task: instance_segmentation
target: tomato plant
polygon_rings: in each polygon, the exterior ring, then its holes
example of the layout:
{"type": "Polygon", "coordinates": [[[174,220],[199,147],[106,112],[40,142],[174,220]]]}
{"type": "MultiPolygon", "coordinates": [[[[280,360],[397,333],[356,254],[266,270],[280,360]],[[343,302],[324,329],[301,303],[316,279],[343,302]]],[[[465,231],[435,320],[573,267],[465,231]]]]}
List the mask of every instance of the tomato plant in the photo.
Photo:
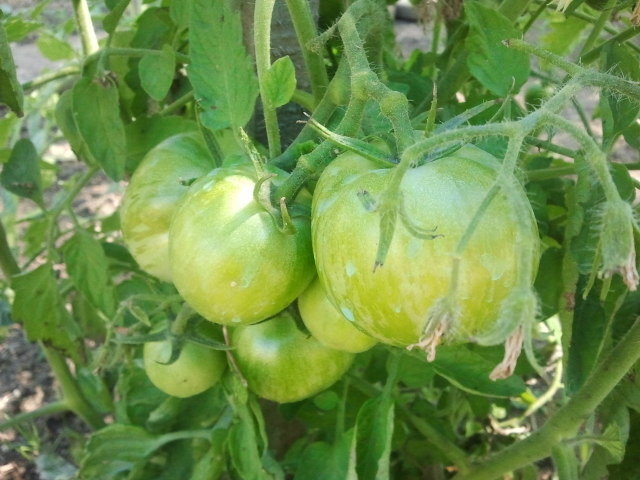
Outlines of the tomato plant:
{"type": "Polygon", "coordinates": [[[367,350],[377,343],[375,339],[363,333],[354,326],[357,322],[351,323],[330,301],[320,281],[316,279],[311,284],[298,298],[298,305],[303,322],[311,334],[322,344],[333,349],[356,353],[367,350]]]}
{"type": "Polygon", "coordinates": [[[235,348],[233,355],[250,389],[263,398],[282,403],[299,401],[312,396],[329,387],[341,378],[353,361],[353,354],[325,347],[313,337],[299,330],[294,319],[289,315],[284,314],[259,324],[234,328],[232,336],[232,344],[235,348]]]}
{"type": "Polygon", "coordinates": [[[252,165],[221,168],[213,171],[194,184],[174,215],[170,231],[170,253],[173,280],[179,292],[193,308],[210,321],[223,324],[248,324],[263,320],[281,311],[304,290],[314,276],[313,259],[310,242],[310,223],[303,204],[292,208],[294,233],[282,232],[272,217],[253,197],[257,179],[252,165]]]}
{"type": "MultiPolygon", "coordinates": [[[[497,177],[498,165],[495,158],[473,146],[465,146],[451,154],[410,170],[403,179],[401,194],[406,222],[431,233],[429,237],[419,239],[406,223],[395,233],[384,265],[374,268],[377,249],[378,219],[363,202],[361,192],[365,192],[378,199],[391,180],[392,169],[381,169],[372,162],[351,153],[338,157],[324,172],[317,185],[314,199],[313,222],[314,248],[319,275],[327,289],[327,293],[345,317],[370,335],[385,343],[404,346],[417,343],[427,330],[430,312],[438,300],[446,296],[452,285],[452,269],[457,247],[479,205],[497,177]]],[[[494,199],[460,258],[460,286],[456,293],[460,315],[447,326],[446,340],[453,343],[473,341],[483,344],[502,342],[516,326],[516,318],[500,319],[501,305],[518,283],[519,251],[524,248],[531,250],[536,264],[539,241],[533,213],[530,209],[521,211],[504,195],[494,199]],[[526,220],[526,231],[518,232],[518,217],[526,220]]]]}
{"type": "Polygon", "coordinates": [[[172,281],[169,259],[169,239],[168,235],[170,222],[178,203],[187,191],[189,182],[209,172],[213,167],[208,151],[195,134],[182,134],[167,139],[149,151],[137,168],[129,183],[124,196],[120,212],[123,236],[131,253],[143,270],[165,281],[172,281]]]}
{"type": "Polygon", "coordinates": [[[0,13],[0,426],[0,471],[12,478],[34,470],[42,478],[102,480],[215,479],[351,479],[640,478],[639,291],[638,287],[640,106],[640,1],[570,0],[412,1],[396,8],[391,0],[254,0],[75,0],[67,2],[8,0],[0,13]],[[38,54],[51,61],[36,75],[38,54]]]}

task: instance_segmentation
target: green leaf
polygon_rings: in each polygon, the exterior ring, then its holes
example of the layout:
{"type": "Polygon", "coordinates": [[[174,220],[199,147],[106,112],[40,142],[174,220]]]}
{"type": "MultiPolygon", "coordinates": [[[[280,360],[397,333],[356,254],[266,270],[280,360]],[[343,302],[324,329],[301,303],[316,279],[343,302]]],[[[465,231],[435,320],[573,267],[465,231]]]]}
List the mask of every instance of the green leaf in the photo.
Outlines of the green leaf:
{"type": "Polygon", "coordinates": [[[80,333],[65,309],[54,274],[51,264],[46,263],[34,270],[14,277],[12,286],[15,292],[15,297],[12,314],[14,320],[23,323],[28,339],[33,342],[40,341],[53,347],[61,350],[74,359],[78,357],[76,341],[80,333]]]}
{"type": "Polygon", "coordinates": [[[0,147],[8,146],[9,143],[14,134],[16,127],[19,123],[18,118],[14,113],[10,112],[10,113],[5,114],[3,118],[0,118],[0,147]]]}
{"type": "Polygon", "coordinates": [[[267,478],[262,466],[254,426],[250,423],[240,421],[232,426],[229,431],[227,441],[227,446],[231,461],[236,471],[240,478],[248,480],[258,480],[267,478]]]}
{"type": "Polygon", "coordinates": [[[640,123],[636,122],[630,126],[626,128],[623,132],[624,137],[628,144],[633,148],[640,151],[640,123]]]}
{"type": "Polygon", "coordinates": [[[496,397],[510,397],[517,396],[524,392],[526,387],[522,379],[516,376],[512,376],[506,379],[491,381],[488,375],[497,364],[464,345],[449,346],[443,345],[438,348],[435,360],[430,364],[437,373],[462,390],[480,395],[496,397]]]}
{"type": "MultiPolygon", "coordinates": [[[[640,99],[633,100],[620,96],[614,92],[607,90],[601,91],[599,107],[603,126],[603,137],[606,144],[611,145],[624,130],[636,122],[640,109],[640,99]]],[[[609,71],[631,81],[640,81],[640,65],[636,54],[631,52],[627,46],[614,43],[608,43],[603,51],[603,57],[601,67],[602,71],[609,71]]]]}
{"type": "Polygon", "coordinates": [[[276,108],[286,104],[291,100],[296,87],[295,68],[291,59],[288,55],[277,59],[266,72],[263,84],[266,95],[266,101],[271,107],[276,108]]]}
{"type": "Polygon", "coordinates": [[[41,178],[39,164],[39,156],[33,144],[30,140],[25,138],[18,140],[14,146],[8,162],[3,167],[0,177],[0,184],[13,193],[22,197],[31,199],[40,205],[43,203],[41,184],[41,178]]]}
{"type": "MultiPolygon", "coordinates": [[[[585,299],[582,295],[577,295],[575,300],[573,332],[566,362],[565,387],[569,395],[575,394],[582,386],[590,374],[604,350],[610,348],[612,343],[611,332],[611,325],[615,325],[616,317],[624,317],[619,312],[628,291],[623,285],[615,283],[604,301],[600,300],[600,288],[593,288],[585,299]]],[[[578,288],[579,292],[583,290],[586,282],[585,276],[581,278],[578,288]]]]}
{"type": "Polygon", "coordinates": [[[21,85],[18,81],[16,74],[15,66],[12,54],[9,47],[10,37],[8,39],[8,32],[5,32],[4,26],[0,22],[0,102],[5,104],[19,116],[23,116],[23,93],[21,85]]]}
{"type": "Polygon", "coordinates": [[[142,159],[150,149],[162,141],[172,136],[197,130],[197,124],[193,121],[182,117],[174,116],[160,117],[162,116],[144,117],[138,118],[133,122],[126,125],[125,128],[127,148],[126,167],[127,172],[131,173],[135,170],[142,159]]]}
{"type": "MultiPolygon", "coordinates": [[[[625,456],[626,444],[629,437],[630,423],[630,417],[628,409],[614,395],[605,400],[598,410],[596,421],[602,431],[599,436],[587,434],[585,439],[587,443],[594,445],[593,451],[581,473],[580,480],[599,480],[607,477],[608,465],[620,463],[625,456]]],[[[580,441],[581,436],[575,440],[580,441]]]]}
{"type": "Polygon", "coordinates": [[[117,422],[122,423],[144,424],[150,414],[167,396],[151,383],[143,368],[139,365],[132,362],[131,364],[123,364],[117,372],[117,381],[114,398],[120,399],[115,405],[115,417],[117,422]]]}
{"type": "Polygon", "coordinates": [[[114,424],[106,427],[94,433],[90,438],[86,446],[80,469],[80,478],[96,480],[110,480],[117,478],[118,474],[132,470],[135,466],[143,462],[158,446],[157,437],[147,433],[144,429],[132,425],[114,424]]]}
{"type": "Polygon", "coordinates": [[[40,252],[44,246],[47,230],[49,223],[47,217],[35,219],[29,222],[29,224],[24,233],[23,239],[24,243],[24,248],[23,253],[27,258],[31,258],[40,252]]]}
{"type": "Polygon", "coordinates": [[[189,24],[191,7],[191,0],[181,0],[179,1],[172,1],[170,5],[170,14],[171,18],[180,31],[181,30],[188,28],[189,24]]]}
{"type": "MultiPolygon", "coordinates": [[[[30,33],[36,30],[42,26],[40,22],[25,20],[17,15],[16,17],[12,17],[7,20],[5,25],[6,31],[6,38],[9,43],[20,41],[30,33]]],[[[0,29],[2,29],[1,25],[0,29]]]]}
{"type": "Polygon", "coordinates": [[[209,129],[216,130],[229,127],[237,129],[244,126],[252,116],[258,92],[257,82],[252,61],[243,45],[241,21],[239,12],[232,9],[232,0],[193,0],[190,22],[190,53],[191,63],[188,69],[190,81],[194,88],[196,97],[202,108],[201,120],[209,129]]]}
{"type": "Polygon", "coordinates": [[[61,94],[55,108],[55,115],[56,123],[65,138],[69,143],[74,153],[82,160],[90,164],[95,164],[96,162],[79,132],[75,120],[73,113],[73,90],[68,90],[61,94]]]}
{"type": "Polygon", "coordinates": [[[158,101],[165,98],[173,82],[175,67],[175,54],[170,45],[165,44],[159,54],[149,54],[144,56],[140,61],[138,71],[143,89],[148,93],[150,97],[158,101]]]}
{"type": "Polygon", "coordinates": [[[56,61],[72,59],[76,54],[74,50],[69,43],[49,34],[41,34],[38,38],[36,43],[43,56],[50,60],[56,61]]]}
{"type": "Polygon", "coordinates": [[[108,262],[101,243],[85,230],[79,230],[63,245],[63,254],[69,276],[77,289],[83,293],[93,306],[101,311],[108,317],[112,317],[115,312],[116,307],[114,289],[109,275],[108,262]]]}
{"type": "Polygon", "coordinates": [[[402,362],[399,368],[398,381],[410,388],[420,388],[428,386],[431,382],[435,374],[434,369],[425,364],[424,359],[408,355],[403,357],[402,362]]]}
{"type": "Polygon", "coordinates": [[[628,432],[623,432],[618,423],[612,423],[606,428],[601,437],[594,442],[606,449],[613,459],[613,463],[619,463],[624,458],[625,448],[628,432]]]}
{"type": "Polygon", "coordinates": [[[369,400],[363,405],[358,413],[356,425],[356,454],[358,479],[369,479],[384,480],[389,478],[389,457],[391,449],[391,442],[394,425],[394,403],[392,397],[388,394],[384,393],[379,396],[369,400]]]}
{"type": "Polygon", "coordinates": [[[190,480],[207,480],[220,478],[225,469],[225,458],[224,445],[226,441],[227,430],[217,429],[212,432],[210,448],[206,452],[195,465],[190,480]]]}
{"type": "Polygon", "coordinates": [[[467,58],[467,65],[471,73],[480,83],[494,94],[502,97],[507,95],[511,90],[518,91],[529,77],[529,57],[525,54],[506,47],[502,44],[503,40],[520,37],[521,33],[507,18],[494,8],[484,5],[479,2],[465,2],[465,12],[469,22],[470,32],[465,44],[466,48],[470,52],[467,58]]]}
{"type": "Polygon", "coordinates": [[[113,34],[113,33],[117,27],[118,23],[131,0],[120,0],[113,8],[104,18],[102,23],[105,31],[109,34],[113,34]]]}
{"type": "Polygon", "coordinates": [[[113,180],[123,179],[126,154],[126,141],[124,127],[119,110],[119,98],[117,86],[108,79],[97,79],[83,78],[77,82],[73,89],[72,104],[73,115],[79,136],[86,145],[87,150],[97,162],[113,180]]]}
{"type": "Polygon", "coordinates": [[[97,412],[103,415],[110,413],[113,405],[108,387],[103,379],[90,371],[87,367],[80,365],[76,371],[76,377],[78,385],[87,400],[97,412]]]}
{"type": "Polygon", "coordinates": [[[578,460],[574,452],[574,449],[564,444],[557,444],[552,449],[552,457],[555,468],[559,478],[563,480],[579,480],[578,472],[579,466],[578,460]]]}
{"type": "Polygon", "coordinates": [[[298,467],[295,475],[294,480],[312,480],[321,479],[344,480],[357,480],[358,478],[353,466],[352,457],[352,448],[354,437],[354,430],[351,429],[340,436],[334,445],[321,441],[312,443],[306,447],[299,458],[298,467]]]}
{"type": "MultiPolygon", "coordinates": [[[[581,31],[591,24],[574,16],[564,15],[560,13],[553,13],[550,18],[548,31],[541,38],[542,47],[558,55],[563,56],[568,54],[573,46],[581,37],[581,31]]],[[[541,61],[543,67],[548,69],[551,65],[547,62],[541,61]]]]}
{"type": "Polygon", "coordinates": [[[560,304],[560,297],[563,291],[562,276],[562,261],[563,253],[561,249],[557,248],[549,248],[545,250],[540,259],[537,276],[534,285],[540,301],[540,306],[542,318],[547,318],[556,313],[560,304]]]}
{"type": "Polygon", "coordinates": [[[631,412],[630,419],[630,431],[626,446],[625,456],[620,464],[609,467],[608,471],[610,479],[633,479],[640,478],[640,462],[638,462],[638,452],[640,452],[640,413],[636,412],[631,412]]]}

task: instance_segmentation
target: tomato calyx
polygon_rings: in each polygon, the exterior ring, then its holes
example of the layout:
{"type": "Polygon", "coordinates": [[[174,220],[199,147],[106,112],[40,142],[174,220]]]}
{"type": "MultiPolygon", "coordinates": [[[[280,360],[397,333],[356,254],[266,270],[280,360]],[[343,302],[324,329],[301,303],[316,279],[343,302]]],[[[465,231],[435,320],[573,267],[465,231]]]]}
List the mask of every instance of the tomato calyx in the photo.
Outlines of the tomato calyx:
{"type": "Polygon", "coordinates": [[[460,316],[459,304],[448,296],[438,300],[431,308],[428,314],[428,319],[421,337],[418,342],[405,347],[409,350],[418,348],[426,352],[427,361],[431,362],[435,360],[437,347],[442,343],[445,336],[450,329],[458,320],[460,316]]]}
{"type": "Polygon", "coordinates": [[[308,123],[311,127],[323,137],[331,142],[363,157],[373,162],[382,167],[392,167],[398,164],[396,159],[383,150],[375,146],[375,139],[370,139],[367,141],[353,138],[335,133],[330,130],[318,122],[314,119],[310,117],[308,123]]]}

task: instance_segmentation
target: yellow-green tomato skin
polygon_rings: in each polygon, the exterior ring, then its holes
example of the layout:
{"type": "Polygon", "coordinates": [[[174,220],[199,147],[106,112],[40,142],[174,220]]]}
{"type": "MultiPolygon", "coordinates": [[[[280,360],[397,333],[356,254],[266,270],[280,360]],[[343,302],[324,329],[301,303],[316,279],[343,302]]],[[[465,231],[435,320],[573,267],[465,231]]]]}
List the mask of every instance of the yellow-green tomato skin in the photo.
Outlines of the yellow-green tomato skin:
{"type": "Polygon", "coordinates": [[[270,215],[254,200],[253,193],[256,181],[253,165],[215,169],[193,185],[174,216],[170,231],[170,253],[173,281],[180,294],[202,316],[213,322],[233,325],[254,323],[275,315],[291,303],[307,286],[315,274],[310,234],[309,210],[304,214],[296,214],[299,205],[294,203],[291,210],[296,231],[293,235],[281,232],[270,215]]]}
{"type": "Polygon", "coordinates": [[[172,364],[165,364],[171,358],[171,341],[145,342],[143,349],[143,360],[146,373],[150,380],[156,387],[169,395],[182,398],[187,398],[205,391],[217,383],[226,369],[226,357],[224,352],[210,349],[201,345],[188,342],[184,344],[179,356],[172,364]]]}
{"type": "Polygon", "coordinates": [[[330,301],[320,281],[317,277],[298,299],[298,306],[303,322],[311,334],[321,343],[329,348],[354,353],[366,351],[376,344],[377,340],[365,334],[356,328],[353,323],[346,319],[330,301]]]}
{"type": "Polygon", "coordinates": [[[235,328],[232,333],[233,354],[240,370],[247,381],[249,388],[260,397],[280,403],[294,402],[308,398],[328,388],[344,375],[353,361],[354,354],[329,348],[323,345],[315,338],[299,330],[293,318],[285,313],[259,324],[235,328]]]}
{"type": "MultiPolygon", "coordinates": [[[[364,190],[377,201],[388,188],[394,169],[382,169],[353,153],[344,154],[332,162],[321,175],[314,194],[312,226],[315,259],[319,276],[332,303],[362,330],[382,342],[399,346],[413,345],[422,337],[431,307],[450,292],[454,252],[463,234],[496,178],[498,166],[493,156],[473,146],[465,146],[452,154],[407,171],[401,183],[404,213],[409,220],[422,229],[433,229],[438,238],[420,239],[411,234],[398,216],[393,238],[384,264],[374,269],[380,234],[380,212],[368,210],[359,197],[364,190]]],[[[453,343],[470,341],[482,344],[492,344],[505,339],[515,326],[498,321],[501,303],[517,284],[519,252],[523,248],[532,249],[538,259],[539,240],[532,210],[519,211],[501,190],[490,204],[461,256],[458,287],[455,298],[460,316],[447,332],[446,341],[453,343]],[[518,218],[528,226],[522,235],[517,228],[518,218]]],[[[525,192],[520,188],[517,193],[524,198],[525,192]]]]}
{"type": "Polygon", "coordinates": [[[182,134],[168,138],[148,152],[132,176],[124,195],[120,212],[122,232],[126,243],[132,255],[143,270],[164,281],[171,282],[168,233],[171,219],[178,203],[188,190],[188,186],[184,183],[207,173],[213,168],[207,151],[194,134],[182,134]]]}

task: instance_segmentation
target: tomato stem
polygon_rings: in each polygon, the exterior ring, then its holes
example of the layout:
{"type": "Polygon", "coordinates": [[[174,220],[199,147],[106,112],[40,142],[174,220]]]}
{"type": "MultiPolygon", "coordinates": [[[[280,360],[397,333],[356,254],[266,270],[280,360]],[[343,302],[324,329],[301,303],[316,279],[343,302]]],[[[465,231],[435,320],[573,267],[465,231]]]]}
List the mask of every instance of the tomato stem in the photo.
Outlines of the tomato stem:
{"type": "Polygon", "coordinates": [[[304,0],[286,0],[287,5],[300,46],[309,77],[312,93],[316,103],[320,101],[326,91],[328,83],[328,76],[323,56],[309,47],[310,43],[317,35],[317,29],[310,10],[308,1],[304,0]]]}
{"type": "Polygon", "coordinates": [[[48,221],[46,238],[47,240],[47,249],[51,260],[55,259],[59,257],[59,253],[55,246],[56,236],[56,232],[58,225],[58,218],[64,211],[70,207],[72,202],[82,189],[99,169],[98,165],[91,165],[88,169],[73,185],[66,195],[59,199],[47,213],[47,221],[48,221]]]}
{"type": "Polygon", "coordinates": [[[99,50],[99,46],[88,5],[87,0],[72,0],[72,4],[78,27],[80,33],[82,46],[85,56],[91,55],[99,50]]]}
{"type": "Polygon", "coordinates": [[[48,72],[32,80],[26,82],[22,84],[22,87],[25,92],[31,90],[38,88],[48,83],[59,79],[68,77],[69,76],[78,75],[81,73],[80,69],[76,66],[68,66],[52,72],[48,72]]]}
{"type": "Polygon", "coordinates": [[[51,415],[69,410],[69,407],[66,402],[62,400],[58,400],[47,404],[34,410],[28,412],[24,412],[14,416],[4,421],[0,422],[0,431],[3,431],[21,424],[34,420],[43,416],[51,415]]]}
{"type": "Polygon", "coordinates": [[[94,429],[99,429],[105,425],[100,415],[96,412],[83,395],[75,378],[71,373],[66,362],[66,358],[56,350],[41,343],[42,348],[49,364],[60,386],[65,404],[75,413],[94,429]]]}
{"type": "Polygon", "coordinates": [[[640,358],[640,350],[637,346],[640,341],[640,318],[633,325],[622,339],[609,354],[593,371],[581,389],[540,428],[525,439],[518,442],[497,453],[472,469],[468,474],[461,474],[454,478],[458,480],[492,480],[510,472],[531,464],[550,455],[553,447],[566,440],[573,438],[580,427],[640,358]]]}
{"type": "Polygon", "coordinates": [[[281,153],[280,134],[276,109],[271,105],[271,101],[265,88],[265,78],[271,65],[271,22],[275,0],[256,0],[254,12],[254,40],[256,63],[256,68],[260,89],[260,94],[262,105],[269,148],[269,154],[272,159],[281,153]]]}

